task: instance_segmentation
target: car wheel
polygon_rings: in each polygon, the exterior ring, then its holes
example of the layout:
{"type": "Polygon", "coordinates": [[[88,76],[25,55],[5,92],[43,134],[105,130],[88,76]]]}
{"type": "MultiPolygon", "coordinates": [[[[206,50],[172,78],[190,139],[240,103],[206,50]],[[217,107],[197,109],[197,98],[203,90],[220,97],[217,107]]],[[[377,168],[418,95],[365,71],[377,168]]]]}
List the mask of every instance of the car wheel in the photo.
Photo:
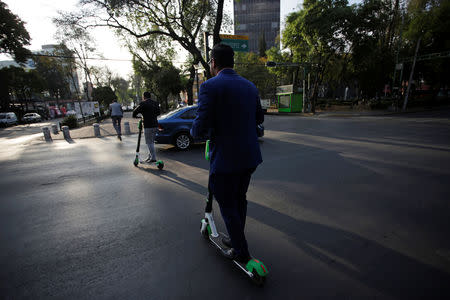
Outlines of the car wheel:
{"type": "Polygon", "coordinates": [[[183,132],[178,134],[177,134],[175,138],[175,143],[174,143],[177,148],[181,150],[187,150],[190,146],[192,142],[191,138],[189,134],[185,132],[183,132]]]}

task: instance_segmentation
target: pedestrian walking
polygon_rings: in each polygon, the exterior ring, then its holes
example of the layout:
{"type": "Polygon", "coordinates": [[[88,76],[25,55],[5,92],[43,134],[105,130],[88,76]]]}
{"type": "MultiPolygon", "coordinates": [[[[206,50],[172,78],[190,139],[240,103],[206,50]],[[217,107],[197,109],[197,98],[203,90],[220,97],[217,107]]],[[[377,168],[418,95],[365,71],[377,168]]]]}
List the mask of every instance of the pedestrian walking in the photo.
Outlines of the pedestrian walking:
{"type": "Polygon", "coordinates": [[[233,70],[234,64],[234,52],[230,46],[223,44],[218,44],[211,51],[210,70],[214,77],[203,83],[200,88],[198,113],[191,130],[191,136],[196,137],[203,137],[208,134],[211,141],[210,149],[211,153],[209,183],[209,188],[219,204],[222,216],[230,238],[222,239],[223,244],[231,248],[222,251],[225,257],[246,263],[251,258],[244,232],[247,209],[247,202],[246,195],[252,174],[262,161],[262,157],[257,137],[256,126],[263,123],[264,117],[257,89],[253,83],[240,76],[233,70]]]}
{"type": "Polygon", "coordinates": [[[155,136],[156,134],[158,125],[157,116],[160,115],[160,110],[159,103],[151,99],[151,94],[147,90],[143,95],[143,101],[134,109],[133,113],[133,117],[136,118],[140,114],[142,115],[144,126],[144,132],[145,140],[149,150],[149,154],[145,162],[149,163],[156,162],[156,153],[154,145],[155,136]]]}
{"type": "Polygon", "coordinates": [[[117,137],[120,141],[122,140],[121,135],[121,120],[123,116],[123,111],[122,106],[117,102],[116,98],[110,105],[111,118],[112,120],[113,126],[116,131],[117,135],[117,137]]]}

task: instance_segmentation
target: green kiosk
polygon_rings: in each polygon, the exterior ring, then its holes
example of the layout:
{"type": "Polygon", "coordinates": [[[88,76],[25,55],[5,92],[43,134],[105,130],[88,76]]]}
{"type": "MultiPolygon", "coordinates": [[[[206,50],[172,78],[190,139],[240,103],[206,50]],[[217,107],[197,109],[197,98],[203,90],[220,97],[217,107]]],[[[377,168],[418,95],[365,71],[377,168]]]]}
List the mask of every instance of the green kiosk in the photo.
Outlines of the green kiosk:
{"type": "Polygon", "coordinates": [[[303,88],[298,87],[294,87],[294,85],[286,85],[282,86],[278,86],[276,94],[278,102],[278,112],[302,112],[303,104],[303,88]]]}

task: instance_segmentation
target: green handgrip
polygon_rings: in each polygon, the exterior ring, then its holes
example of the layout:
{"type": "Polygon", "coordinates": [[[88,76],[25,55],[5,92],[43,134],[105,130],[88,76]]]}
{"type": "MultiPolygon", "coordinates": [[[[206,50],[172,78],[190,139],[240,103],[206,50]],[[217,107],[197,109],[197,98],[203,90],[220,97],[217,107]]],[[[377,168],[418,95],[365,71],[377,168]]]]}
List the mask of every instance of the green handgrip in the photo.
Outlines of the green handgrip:
{"type": "Polygon", "coordinates": [[[205,150],[205,158],[208,162],[210,159],[210,140],[208,140],[206,141],[205,150]]]}

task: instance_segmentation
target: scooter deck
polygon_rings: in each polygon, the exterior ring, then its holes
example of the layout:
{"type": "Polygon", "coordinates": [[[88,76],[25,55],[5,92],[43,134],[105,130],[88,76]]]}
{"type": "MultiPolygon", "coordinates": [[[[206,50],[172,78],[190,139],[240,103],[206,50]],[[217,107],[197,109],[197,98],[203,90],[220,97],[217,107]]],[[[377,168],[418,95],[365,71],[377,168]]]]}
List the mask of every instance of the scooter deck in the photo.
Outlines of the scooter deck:
{"type": "MultiPolygon", "coordinates": [[[[230,248],[222,244],[222,238],[228,238],[228,236],[221,232],[218,233],[220,234],[216,237],[209,235],[209,238],[210,242],[220,251],[222,251],[230,248]]],[[[246,270],[246,264],[244,263],[239,262],[235,260],[232,260],[235,265],[241,269],[244,273],[251,278],[255,277],[254,276],[253,273],[250,272],[246,270]]]]}
{"type": "Polygon", "coordinates": [[[145,166],[154,166],[161,170],[164,168],[164,162],[160,160],[156,161],[157,162],[153,162],[149,163],[151,162],[141,161],[140,159],[139,163],[140,165],[145,166]]]}

